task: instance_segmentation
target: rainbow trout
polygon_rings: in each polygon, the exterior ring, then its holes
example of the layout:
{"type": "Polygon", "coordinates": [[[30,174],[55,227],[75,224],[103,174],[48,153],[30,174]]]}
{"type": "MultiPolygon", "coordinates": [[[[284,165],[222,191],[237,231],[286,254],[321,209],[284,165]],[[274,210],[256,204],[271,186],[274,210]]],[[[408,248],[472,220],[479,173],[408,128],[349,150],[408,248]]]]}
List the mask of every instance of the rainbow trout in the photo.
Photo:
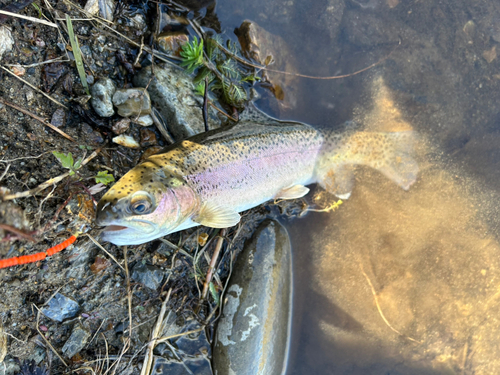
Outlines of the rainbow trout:
{"type": "Polygon", "coordinates": [[[411,131],[387,133],[358,131],[351,125],[341,132],[317,130],[306,124],[295,122],[286,122],[273,119],[255,109],[250,109],[242,118],[238,124],[200,134],[166,148],[163,153],[152,156],[128,172],[103,196],[98,205],[96,217],[97,224],[105,227],[102,238],[117,245],[128,245],[141,244],[174,232],[200,225],[217,228],[232,227],[240,221],[240,213],[272,199],[294,199],[302,197],[310,191],[305,185],[318,183],[329,192],[343,199],[349,198],[354,182],[353,165],[366,165],[378,170],[406,190],[416,181],[418,166],[412,156],[415,134],[411,131]]]}

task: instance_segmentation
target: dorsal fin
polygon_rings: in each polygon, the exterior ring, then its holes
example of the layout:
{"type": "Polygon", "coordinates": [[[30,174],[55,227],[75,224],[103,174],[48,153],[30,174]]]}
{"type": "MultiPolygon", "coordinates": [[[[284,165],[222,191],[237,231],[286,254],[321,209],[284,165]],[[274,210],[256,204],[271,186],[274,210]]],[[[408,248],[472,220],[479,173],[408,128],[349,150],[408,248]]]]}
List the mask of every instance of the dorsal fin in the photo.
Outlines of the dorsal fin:
{"type": "Polygon", "coordinates": [[[247,106],[244,111],[240,113],[239,117],[239,121],[248,121],[267,124],[275,122],[276,124],[280,123],[280,120],[272,117],[257,108],[253,102],[249,102],[247,106]]]}

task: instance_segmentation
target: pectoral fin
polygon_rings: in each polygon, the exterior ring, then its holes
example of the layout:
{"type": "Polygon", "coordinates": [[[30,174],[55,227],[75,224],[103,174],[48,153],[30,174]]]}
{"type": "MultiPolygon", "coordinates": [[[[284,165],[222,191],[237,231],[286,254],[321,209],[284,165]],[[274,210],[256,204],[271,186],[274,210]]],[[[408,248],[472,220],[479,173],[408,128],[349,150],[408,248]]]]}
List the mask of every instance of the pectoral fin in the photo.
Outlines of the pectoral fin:
{"type": "Polygon", "coordinates": [[[237,224],[240,220],[241,216],[235,211],[229,208],[209,203],[204,203],[201,208],[200,212],[197,216],[193,218],[193,221],[202,225],[215,228],[226,228],[231,227],[237,224]]]}
{"type": "Polygon", "coordinates": [[[275,199],[295,199],[300,198],[306,195],[310,190],[310,189],[302,185],[293,185],[293,186],[286,188],[282,189],[276,196],[275,199]]]}

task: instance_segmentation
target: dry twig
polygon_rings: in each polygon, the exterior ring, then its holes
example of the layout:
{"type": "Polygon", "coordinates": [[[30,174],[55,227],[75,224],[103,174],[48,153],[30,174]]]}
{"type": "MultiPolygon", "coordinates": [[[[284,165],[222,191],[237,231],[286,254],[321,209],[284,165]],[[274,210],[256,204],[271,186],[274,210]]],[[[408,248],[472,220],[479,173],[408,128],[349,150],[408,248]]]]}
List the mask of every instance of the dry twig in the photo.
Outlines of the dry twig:
{"type": "MultiPolygon", "coordinates": [[[[5,195],[2,199],[5,201],[20,198],[22,198],[34,195],[50,186],[55,184],[61,181],[65,178],[70,175],[71,171],[70,171],[58,176],[50,179],[41,184],[37,187],[23,192],[13,193],[15,194],[9,194],[5,195]]],[[[85,165],[90,161],[97,156],[101,149],[95,151],[81,163],[81,167],[85,165]]]]}
{"type": "Polygon", "coordinates": [[[37,120],[58,133],[67,139],[73,142],[76,142],[73,138],[64,132],[48,122],[44,119],[15,104],[5,100],[6,99],[0,98],[0,103],[11,107],[37,120]]]}
{"type": "Polygon", "coordinates": [[[50,100],[54,102],[56,104],[66,109],[68,109],[69,108],[55,99],[27,81],[16,75],[8,69],[3,66],[0,65],[0,68],[7,72],[7,73],[11,75],[25,84],[29,86],[46,97],[50,100]]]}
{"type": "Polygon", "coordinates": [[[363,267],[361,263],[360,264],[360,268],[362,273],[366,279],[371,289],[372,294],[373,294],[376,306],[380,315],[386,324],[389,328],[400,336],[405,338],[409,340],[420,344],[421,342],[406,335],[405,335],[391,325],[383,313],[379,303],[377,294],[375,289],[371,281],[368,276],[365,272],[363,267]]]}
{"type": "Polygon", "coordinates": [[[201,297],[202,302],[205,299],[208,292],[209,285],[212,279],[213,274],[215,267],[224,239],[224,237],[226,233],[226,229],[222,229],[220,233],[219,234],[217,243],[210,263],[203,289],[201,297]]]}

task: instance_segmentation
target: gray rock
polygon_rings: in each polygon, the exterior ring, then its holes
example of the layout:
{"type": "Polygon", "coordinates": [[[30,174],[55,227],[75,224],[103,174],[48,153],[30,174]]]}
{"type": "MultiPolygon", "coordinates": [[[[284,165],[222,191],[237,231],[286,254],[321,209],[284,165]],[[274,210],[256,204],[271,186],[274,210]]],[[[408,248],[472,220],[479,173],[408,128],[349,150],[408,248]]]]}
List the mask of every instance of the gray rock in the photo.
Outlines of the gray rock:
{"type": "MultiPolygon", "coordinates": [[[[201,104],[201,98],[196,98],[193,92],[192,78],[183,72],[165,65],[161,67],[155,65],[155,78],[151,81],[151,68],[142,69],[134,78],[133,82],[135,86],[140,86],[145,87],[150,82],[148,89],[152,101],[156,108],[160,111],[166,122],[169,129],[173,134],[176,140],[180,140],[205,131],[202,115],[201,104]]],[[[215,128],[220,126],[219,119],[209,118],[209,128],[215,128]]]]}
{"type": "Polygon", "coordinates": [[[238,257],[225,299],[223,315],[218,325],[213,357],[215,375],[240,375],[261,374],[266,375],[283,374],[286,368],[286,361],[289,344],[291,311],[291,247],[287,232],[278,222],[266,221],[258,229],[252,240],[238,257]]]}
{"type": "Polygon", "coordinates": [[[102,78],[91,87],[91,96],[92,94],[91,104],[94,109],[99,116],[104,117],[111,117],[114,113],[113,105],[112,101],[112,97],[116,90],[115,85],[111,79],[107,78],[102,78]]]}
{"type": "Polygon", "coordinates": [[[150,265],[146,265],[141,263],[137,263],[133,268],[131,278],[136,281],[141,283],[147,287],[151,289],[156,290],[160,286],[164,276],[164,271],[158,267],[150,265]]]}
{"type": "Polygon", "coordinates": [[[66,115],[65,111],[61,108],[58,108],[53,114],[51,120],[51,124],[56,127],[63,127],[66,123],[66,115]]]}
{"type": "Polygon", "coordinates": [[[112,99],[113,103],[117,108],[118,114],[123,117],[147,115],[151,113],[151,101],[148,92],[143,88],[133,88],[131,89],[120,89],[115,92],[112,99]]]}
{"type": "Polygon", "coordinates": [[[63,354],[68,358],[71,358],[82,350],[85,346],[91,334],[86,330],[77,324],[74,328],[70,337],[65,343],[62,349],[63,354]]]}
{"type": "Polygon", "coordinates": [[[153,124],[153,120],[151,116],[149,115],[143,115],[133,119],[133,122],[137,124],[145,127],[150,126],[153,124]]]}
{"type": "Polygon", "coordinates": [[[79,308],[79,304],[71,299],[66,297],[58,292],[49,302],[48,305],[42,308],[41,311],[44,315],[51,319],[55,321],[61,322],[65,319],[74,317],[78,312],[79,308]]]}
{"type": "MultiPolygon", "coordinates": [[[[209,344],[204,330],[194,334],[182,336],[171,340],[172,345],[164,345],[160,344],[155,350],[156,356],[152,373],[170,375],[176,374],[183,375],[189,373],[187,370],[194,374],[201,375],[212,375],[212,371],[209,358],[211,353],[209,344]]],[[[173,333],[164,332],[164,336],[171,334],[193,330],[200,328],[199,322],[192,317],[180,327],[175,323],[170,323],[168,331],[173,333]]]]}

